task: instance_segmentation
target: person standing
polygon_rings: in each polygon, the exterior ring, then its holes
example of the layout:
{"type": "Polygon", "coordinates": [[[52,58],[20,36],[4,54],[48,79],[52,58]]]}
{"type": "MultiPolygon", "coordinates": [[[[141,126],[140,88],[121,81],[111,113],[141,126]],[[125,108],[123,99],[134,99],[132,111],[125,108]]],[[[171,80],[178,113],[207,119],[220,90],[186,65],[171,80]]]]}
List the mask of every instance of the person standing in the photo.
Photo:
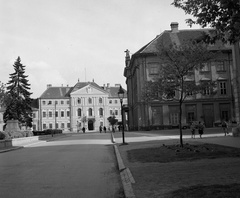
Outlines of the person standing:
{"type": "Polygon", "coordinates": [[[85,127],[82,128],[83,133],[85,133],[85,127]]]}
{"type": "Polygon", "coordinates": [[[222,128],[225,135],[225,137],[227,133],[228,135],[228,125],[226,121],[224,119],[222,122],[222,128]]]}
{"type": "Polygon", "coordinates": [[[102,126],[100,126],[99,128],[100,134],[102,131],[102,126]]]}
{"type": "Polygon", "coordinates": [[[105,126],[103,127],[104,133],[106,133],[106,127],[105,126]]]}
{"type": "Polygon", "coordinates": [[[204,132],[204,128],[205,128],[203,123],[199,121],[198,130],[200,137],[201,139],[202,137],[202,136],[204,132]]]}
{"type": "Polygon", "coordinates": [[[193,121],[190,127],[191,131],[191,138],[195,138],[195,133],[196,127],[193,121]]]}

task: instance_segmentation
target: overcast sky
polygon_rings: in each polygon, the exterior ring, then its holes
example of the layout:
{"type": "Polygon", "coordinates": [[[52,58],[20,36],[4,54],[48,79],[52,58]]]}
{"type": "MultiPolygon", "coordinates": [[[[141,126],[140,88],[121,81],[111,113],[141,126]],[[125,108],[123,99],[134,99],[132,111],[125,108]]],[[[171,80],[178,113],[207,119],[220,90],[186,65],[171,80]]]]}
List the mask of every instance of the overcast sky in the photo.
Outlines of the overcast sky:
{"type": "Polygon", "coordinates": [[[123,75],[125,63],[125,50],[129,49],[131,54],[134,53],[154,38],[164,30],[170,30],[170,22],[179,22],[179,29],[189,29],[185,22],[186,16],[182,10],[178,9],[171,5],[173,0],[0,0],[0,82],[7,83],[9,79],[9,74],[14,72],[12,65],[19,55],[26,68],[25,73],[28,77],[33,98],[39,97],[46,89],[47,84],[51,84],[54,86],[74,86],[78,80],[83,81],[90,81],[94,80],[99,85],[110,83],[110,85],[121,84],[126,89],[125,79],[123,75]]]}

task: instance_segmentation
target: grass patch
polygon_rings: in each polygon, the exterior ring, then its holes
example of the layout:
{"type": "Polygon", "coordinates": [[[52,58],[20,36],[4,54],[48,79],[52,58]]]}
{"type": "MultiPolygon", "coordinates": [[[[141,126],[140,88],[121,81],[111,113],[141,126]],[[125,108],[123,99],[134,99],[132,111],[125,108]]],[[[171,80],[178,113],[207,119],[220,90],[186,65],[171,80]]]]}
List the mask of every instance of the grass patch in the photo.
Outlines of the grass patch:
{"type": "Polygon", "coordinates": [[[217,158],[236,157],[240,157],[240,148],[236,148],[219,145],[211,144],[188,144],[188,143],[181,147],[178,144],[174,145],[167,145],[163,144],[162,146],[157,147],[147,148],[128,150],[127,153],[128,160],[131,162],[140,162],[144,163],[149,162],[155,162],[164,163],[180,161],[190,161],[202,159],[213,159],[217,158]]]}
{"type": "Polygon", "coordinates": [[[200,186],[192,186],[184,188],[171,192],[164,196],[166,198],[188,198],[186,197],[192,198],[190,197],[199,198],[239,198],[240,196],[240,184],[235,184],[222,185],[218,185],[200,186]]]}

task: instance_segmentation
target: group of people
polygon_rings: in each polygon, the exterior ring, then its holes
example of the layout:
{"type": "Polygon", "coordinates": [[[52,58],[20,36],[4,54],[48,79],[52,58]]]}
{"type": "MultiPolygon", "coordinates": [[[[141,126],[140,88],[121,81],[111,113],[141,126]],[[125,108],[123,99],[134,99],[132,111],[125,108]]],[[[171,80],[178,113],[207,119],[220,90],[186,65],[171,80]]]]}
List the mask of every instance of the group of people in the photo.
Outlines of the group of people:
{"type": "MultiPolygon", "coordinates": [[[[197,124],[193,122],[190,127],[191,131],[191,138],[195,138],[195,133],[197,129],[200,136],[201,139],[205,129],[205,127],[204,123],[200,121],[199,122],[198,124],[197,124]]],[[[223,131],[225,135],[229,133],[228,130],[228,124],[224,119],[221,124],[223,131]]]]}
{"type": "Polygon", "coordinates": [[[105,134],[106,132],[106,127],[104,125],[103,127],[101,126],[100,125],[99,130],[101,134],[103,130],[104,132],[105,134]]]}
{"type": "Polygon", "coordinates": [[[205,126],[203,122],[199,121],[199,123],[197,124],[193,122],[190,127],[191,131],[191,135],[192,133],[191,137],[194,138],[195,138],[195,132],[197,129],[201,139],[204,132],[205,126]]]}

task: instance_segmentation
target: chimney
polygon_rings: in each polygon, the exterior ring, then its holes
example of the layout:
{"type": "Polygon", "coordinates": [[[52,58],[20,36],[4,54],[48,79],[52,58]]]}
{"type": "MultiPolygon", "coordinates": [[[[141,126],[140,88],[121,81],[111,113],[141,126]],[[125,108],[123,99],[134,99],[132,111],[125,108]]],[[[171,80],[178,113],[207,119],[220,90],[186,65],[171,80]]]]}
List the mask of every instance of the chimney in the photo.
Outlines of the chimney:
{"type": "Polygon", "coordinates": [[[173,22],[170,24],[171,28],[171,32],[173,33],[177,33],[179,31],[178,28],[178,22],[173,22]]]}
{"type": "Polygon", "coordinates": [[[47,84],[47,89],[53,86],[52,85],[52,84],[47,84]]]}

